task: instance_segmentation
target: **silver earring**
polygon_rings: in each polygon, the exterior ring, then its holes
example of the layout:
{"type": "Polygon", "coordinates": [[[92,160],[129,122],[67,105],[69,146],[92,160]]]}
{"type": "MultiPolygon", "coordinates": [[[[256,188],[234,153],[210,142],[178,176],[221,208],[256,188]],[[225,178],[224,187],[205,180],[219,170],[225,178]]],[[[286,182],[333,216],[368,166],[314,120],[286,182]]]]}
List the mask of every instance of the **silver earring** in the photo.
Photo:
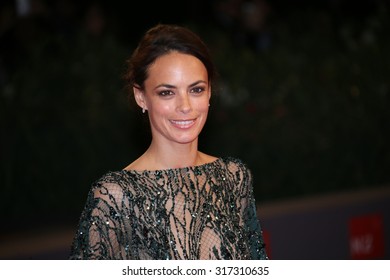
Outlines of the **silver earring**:
{"type": "Polygon", "coordinates": [[[145,108],[142,108],[142,113],[145,113],[145,108]]]}

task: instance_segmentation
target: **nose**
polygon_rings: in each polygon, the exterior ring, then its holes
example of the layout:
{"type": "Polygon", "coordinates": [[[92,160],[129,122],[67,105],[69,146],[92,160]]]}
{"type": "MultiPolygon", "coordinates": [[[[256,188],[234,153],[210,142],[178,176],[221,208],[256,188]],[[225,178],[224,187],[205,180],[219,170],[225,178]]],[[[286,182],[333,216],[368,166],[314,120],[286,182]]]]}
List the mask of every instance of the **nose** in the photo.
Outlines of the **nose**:
{"type": "Polygon", "coordinates": [[[186,94],[181,94],[178,99],[178,103],[177,107],[178,111],[186,114],[187,113],[191,112],[192,108],[190,98],[188,95],[189,94],[184,93],[186,94]]]}

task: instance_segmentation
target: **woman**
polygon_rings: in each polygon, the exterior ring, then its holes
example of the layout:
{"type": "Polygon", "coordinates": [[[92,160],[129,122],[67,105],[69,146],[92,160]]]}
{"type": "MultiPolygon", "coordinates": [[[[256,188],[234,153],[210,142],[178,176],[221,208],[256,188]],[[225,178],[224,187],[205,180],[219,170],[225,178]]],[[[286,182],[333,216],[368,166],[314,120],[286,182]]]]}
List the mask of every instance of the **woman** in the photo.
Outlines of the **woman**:
{"type": "Polygon", "coordinates": [[[143,113],[148,112],[152,137],[151,144],[144,154],[122,170],[105,174],[92,187],[79,223],[79,227],[72,246],[71,259],[267,259],[260,227],[257,217],[250,170],[239,159],[227,157],[215,157],[198,151],[198,137],[207,119],[213,79],[215,70],[207,47],[196,34],[184,27],[160,24],[147,31],[128,62],[129,69],[126,75],[126,81],[138,105],[143,113]]]}

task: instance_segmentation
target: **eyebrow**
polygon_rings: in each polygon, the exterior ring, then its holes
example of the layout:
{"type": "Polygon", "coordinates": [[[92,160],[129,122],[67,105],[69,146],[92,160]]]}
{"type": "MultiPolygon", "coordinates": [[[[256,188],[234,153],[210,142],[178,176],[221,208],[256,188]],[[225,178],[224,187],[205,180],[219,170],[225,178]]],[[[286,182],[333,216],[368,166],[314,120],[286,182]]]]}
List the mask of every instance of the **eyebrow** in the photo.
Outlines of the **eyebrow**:
{"type": "MultiPolygon", "coordinates": [[[[175,88],[177,87],[169,84],[161,84],[157,85],[154,89],[156,89],[160,87],[171,88],[169,89],[174,88],[175,88]]],[[[189,85],[189,87],[192,87],[197,85],[201,83],[207,84],[207,82],[203,80],[199,80],[189,85]]]]}

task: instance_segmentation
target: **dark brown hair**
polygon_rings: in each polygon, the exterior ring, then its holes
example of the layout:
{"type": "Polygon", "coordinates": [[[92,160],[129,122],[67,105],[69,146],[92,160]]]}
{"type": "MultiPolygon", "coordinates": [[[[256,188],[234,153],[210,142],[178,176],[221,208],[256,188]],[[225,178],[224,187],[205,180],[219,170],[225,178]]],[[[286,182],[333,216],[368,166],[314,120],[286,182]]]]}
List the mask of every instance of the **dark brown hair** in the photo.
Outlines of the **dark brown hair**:
{"type": "Polygon", "coordinates": [[[200,60],[204,65],[208,73],[208,79],[210,84],[212,84],[216,74],[214,63],[212,61],[209,49],[200,37],[188,28],[176,25],[164,24],[157,24],[157,25],[149,29],[141,39],[137,47],[130,58],[127,61],[127,70],[124,76],[126,87],[132,95],[132,86],[138,86],[143,90],[145,81],[148,77],[148,69],[155,61],[159,57],[174,51],[194,56],[200,60]]]}

